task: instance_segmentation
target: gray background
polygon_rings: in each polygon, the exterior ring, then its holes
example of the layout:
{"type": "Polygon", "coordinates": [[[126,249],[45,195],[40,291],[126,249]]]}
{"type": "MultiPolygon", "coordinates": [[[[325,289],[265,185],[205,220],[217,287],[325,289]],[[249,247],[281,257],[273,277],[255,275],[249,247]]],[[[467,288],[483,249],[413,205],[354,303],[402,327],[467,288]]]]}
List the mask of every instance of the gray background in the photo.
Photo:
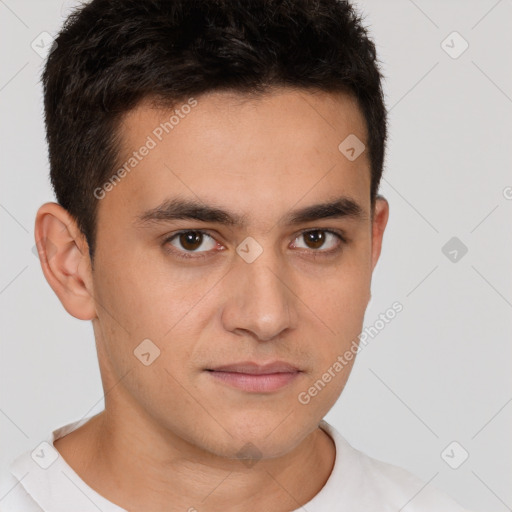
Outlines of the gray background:
{"type": "MultiPolygon", "coordinates": [[[[376,43],[386,79],[384,85],[390,116],[390,138],[381,192],[389,199],[391,212],[381,258],[373,277],[373,296],[364,324],[370,325],[397,300],[405,307],[360,353],[352,375],[340,400],[326,417],[353,445],[372,456],[402,466],[474,510],[498,512],[512,509],[512,403],[511,369],[512,251],[512,175],[511,171],[512,109],[512,4],[511,0],[453,1],[357,1],[376,43]],[[458,469],[450,468],[440,454],[454,440],[470,455],[458,469]],[[468,253],[453,263],[441,250],[453,236],[467,247],[468,253]],[[457,30],[470,46],[455,59],[447,54],[441,43],[457,54],[462,48],[461,42],[449,34],[457,30]]],[[[0,0],[0,57],[1,157],[0,220],[1,225],[0,308],[2,316],[0,422],[1,472],[16,455],[37,445],[52,429],[103,409],[103,396],[90,323],[69,316],[45,280],[33,250],[35,213],[40,204],[54,199],[49,183],[39,76],[44,60],[30,47],[43,31],[55,36],[73,2],[0,0]]],[[[461,448],[449,453],[452,465],[460,460],[461,448]]]]}

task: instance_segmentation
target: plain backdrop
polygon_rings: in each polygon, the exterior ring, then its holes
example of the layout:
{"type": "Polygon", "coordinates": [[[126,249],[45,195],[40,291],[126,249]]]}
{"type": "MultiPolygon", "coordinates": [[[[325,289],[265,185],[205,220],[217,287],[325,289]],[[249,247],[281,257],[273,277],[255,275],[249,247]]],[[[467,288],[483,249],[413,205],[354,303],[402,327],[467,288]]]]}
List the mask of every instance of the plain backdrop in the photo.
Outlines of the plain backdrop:
{"type": "MultiPolygon", "coordinates": [[[[511,336],[512,290],[512,159],[510,149],[512,138],[512,1],[369,0],[356,2],[376,43],[385,78],[384,86],[389,114],[390,135],[381,192],[390,201],[390,219],[372,285],[372,299],[365,318],[365,326],[371,325],[397,300],[404,308],[360,353],[344,393],[326,418],[356,447],[374,457],[402,466],[475,511],[502,512],[512,508],[512,364],[511,336]],[[456,470],[449,466],[459,464],[466,452],[470,456],[456,470]]],[[[55,199],[49,184],[40,77],[44,59],[31,47],[43,31],[55,36],[74,2],[0,0],[0,57],[1,159],[0,216],[1,230],[0,301],[2,333],[0,363],[0,415],[1,471],[17,454],[35,447],[54,428],[102,410],[103,397],[91,325],[67,314],[43,276],[34,248],[34,218],[39,205],[55,199]]]]}

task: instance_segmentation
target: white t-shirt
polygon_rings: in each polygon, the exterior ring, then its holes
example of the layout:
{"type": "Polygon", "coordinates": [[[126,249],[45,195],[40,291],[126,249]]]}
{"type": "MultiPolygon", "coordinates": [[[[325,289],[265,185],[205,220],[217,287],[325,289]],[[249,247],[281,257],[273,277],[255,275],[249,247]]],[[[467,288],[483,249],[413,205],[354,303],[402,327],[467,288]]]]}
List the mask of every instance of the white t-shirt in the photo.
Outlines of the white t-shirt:
{"type": "MultiPolygon", "coordinates": [[[[336,450],[335,465],[326,483],[316,496],[296,512],[339,512],[343,511],[360,512],[468,512],[442,493],[401,468],[376,460],[353,448],[334,427],[322,420],[319,426],[334,440],[336,450]]],[[[0,512],[126,512],[126,510],[111,502],[89,487],[67,463],[53,445],[54,441],[78,428],[91,418],[87,417],[54,430],[38,447],[17,457],[9,466],[10,474],[0,482],[0,512]]]]}

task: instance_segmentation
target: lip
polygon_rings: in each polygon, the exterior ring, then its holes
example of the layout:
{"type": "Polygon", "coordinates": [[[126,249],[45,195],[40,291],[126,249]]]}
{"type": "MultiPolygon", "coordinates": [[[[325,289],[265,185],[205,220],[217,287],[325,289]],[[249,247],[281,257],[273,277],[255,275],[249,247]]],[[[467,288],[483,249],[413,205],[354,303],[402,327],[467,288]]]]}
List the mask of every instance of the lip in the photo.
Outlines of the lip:
{"type": "Polygon", "coordinates": [[[297,367],[283,361],[275,361],[264,364],[260,364],[250,361],[234,363],[210,368],[207,370],[216,371],[232,372],[249,374],[260,375],[279,373],[292,373],[300,371],[297,367]]]}
{"type": "Polygon", "coordinates": [[[296,379],[302,371],[287,362],[277,361],[265,364],[260,364],[253,362],[248,361],[219,366],[206,370],[215,380],[244,391],[261,393],[276,391],[286,386],[296,379]]]}

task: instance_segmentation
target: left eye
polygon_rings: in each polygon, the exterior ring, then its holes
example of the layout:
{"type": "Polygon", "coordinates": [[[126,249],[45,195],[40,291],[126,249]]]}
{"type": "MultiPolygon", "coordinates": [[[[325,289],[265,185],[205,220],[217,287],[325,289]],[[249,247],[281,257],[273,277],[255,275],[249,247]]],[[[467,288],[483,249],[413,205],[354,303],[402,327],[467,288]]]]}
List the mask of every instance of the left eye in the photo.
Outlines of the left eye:
{"type": "Polygon", "coordinates": [[[316,251],[326,244],[326,241],[331,241],[327,248],[319,252],[330,252],[335,250],[344,240],[340,234],[329,230],[321,229],[323,230],[317,229],[302,232],[295,240],[299,240],[303,237],[308,245],[305,247],[300,247],[298,248],[313,249],[316,251]]]}

